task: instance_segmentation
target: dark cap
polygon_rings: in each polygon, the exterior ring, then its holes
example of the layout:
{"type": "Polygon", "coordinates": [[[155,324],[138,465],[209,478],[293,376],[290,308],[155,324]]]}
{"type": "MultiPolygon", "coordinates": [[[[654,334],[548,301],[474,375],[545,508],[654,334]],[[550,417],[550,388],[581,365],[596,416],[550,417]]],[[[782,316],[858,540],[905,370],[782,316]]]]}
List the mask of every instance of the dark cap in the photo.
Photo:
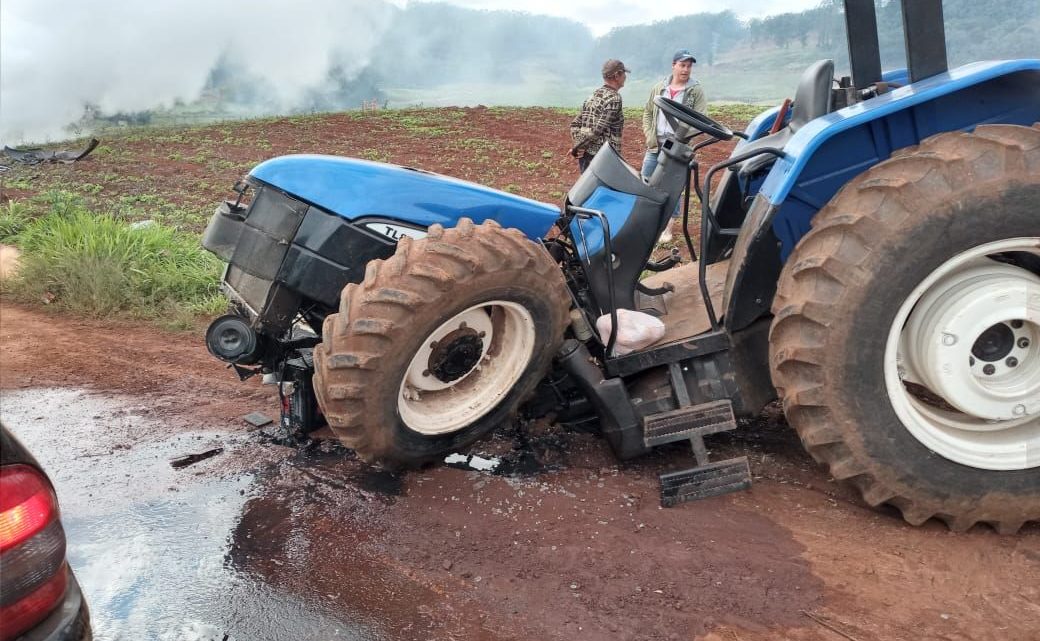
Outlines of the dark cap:
{"type": "Polygon", "coordinates": [[[603,64],[602,71],[602,75],[604,79],[610,78],[620,72],[632,73],[629,69],[625,67],[624,63],[616,59],[609,59],[603,64]]]}
{"type": "Polygon", "coordinates": [[[696,59],[692,53],[687,49],[679,49],[673,56],[673,63],[688,60],[696,64],[696,59]]]}

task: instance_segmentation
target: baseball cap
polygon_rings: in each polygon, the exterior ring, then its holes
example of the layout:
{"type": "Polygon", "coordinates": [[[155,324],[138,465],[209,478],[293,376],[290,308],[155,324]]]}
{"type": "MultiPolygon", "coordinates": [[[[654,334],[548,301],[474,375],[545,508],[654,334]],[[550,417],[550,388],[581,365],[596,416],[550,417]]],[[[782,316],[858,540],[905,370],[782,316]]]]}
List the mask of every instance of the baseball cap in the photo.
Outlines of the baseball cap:
{"type": "Polygon", "coordinates": [[[632,73],[631,71],[626,67],[622,61],[615,59],[609,59],[603,64],[602,73],[603,78],[609,78],[620,72],[632,73]]]}
{"type": "Polygon", "coordinates": [[[696,64],[696,59],[692,53],[687,49],[679,49],[673,56],[673,63],[688,60],[696,64]]]}

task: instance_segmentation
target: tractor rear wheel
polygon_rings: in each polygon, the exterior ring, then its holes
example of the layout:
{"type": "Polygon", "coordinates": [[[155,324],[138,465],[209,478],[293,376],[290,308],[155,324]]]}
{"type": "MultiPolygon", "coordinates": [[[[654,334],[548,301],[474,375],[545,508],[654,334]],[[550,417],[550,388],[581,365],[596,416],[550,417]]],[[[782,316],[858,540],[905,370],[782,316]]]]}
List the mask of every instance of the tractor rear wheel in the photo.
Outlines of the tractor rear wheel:
{"type": "Polygon", "coordinates": [[[828,465],[832,476],[852,482],[870,505],[893,504],[912,525],[937,517],[959,532],[984,521],[1003,533],[1014,533],[1026,522],[1040,518],[1040,126],[981,125],[974,133],[943,133],[899,153],[850,182],[813,220],[813,227],[791,254],[779,281],[770,336],[770,369],[788,418],[814,459],[828,465]]]}
{"type": "Polygon", "coordinates": [[[546,251],[514,229],[504,229],[491,220],[478,226],[463,218],[454,229],[433,225],[424,239],[401,238],[394,257],[368,264],[363,282],[345,286],[339,312],[325,318],[322,343],[315,349],[315,393],[331,428],[341,441],[365,459],[391,467],[415,466],[467,446],[512,418],[517,407],[544,375],[563,337],[571,301],[561,272],[546,251]]]}

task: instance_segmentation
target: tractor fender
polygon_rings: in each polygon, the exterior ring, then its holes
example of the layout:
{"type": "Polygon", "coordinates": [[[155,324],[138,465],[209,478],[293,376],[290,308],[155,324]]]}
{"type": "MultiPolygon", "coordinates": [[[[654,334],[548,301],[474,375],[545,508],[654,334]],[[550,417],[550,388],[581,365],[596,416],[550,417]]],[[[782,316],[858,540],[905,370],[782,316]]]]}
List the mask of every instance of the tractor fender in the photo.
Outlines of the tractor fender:
{"type": "Polygon", "coordinates": [[[890,157],[894,151],[919,144],[924,138],[947,131],[971,131],[980,124],[1015,124],[1028,126],[1040,120],[1040,59],[972,63],[894,90],[813,120],[795,132],[764,181],[749,210],[732,252],[724,301],[727,328],[734,332],[746,327],[769,311],[782,265],[799,240],[808,232],[813,218],[849,180],[890,157]]]}

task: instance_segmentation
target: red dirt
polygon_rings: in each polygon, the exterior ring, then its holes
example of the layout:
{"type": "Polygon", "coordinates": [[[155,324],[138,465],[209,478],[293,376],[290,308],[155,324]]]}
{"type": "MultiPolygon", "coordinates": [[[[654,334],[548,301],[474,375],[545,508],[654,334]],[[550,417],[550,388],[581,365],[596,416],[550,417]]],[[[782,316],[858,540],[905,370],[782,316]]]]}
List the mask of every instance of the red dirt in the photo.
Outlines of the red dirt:
{"type": "Polygon", "coordinates": [[[148,401],[151,414],[163,417],[174,430],[198,425],[201,421],[214,426],[239,424],[238,417],[254,408],[274,416],[278,409],[275,388],[253,385],[236,385],[237,377],[220,362],[207,356],[201,337],[183,333],[165,333],[153,327],[127,322],[100,322],[21,308],[4,299],[0,303],[0,389],[47,387],[81,387],[136,396],[148,401]]]}
{"type": "MultiPolygon", "coordinates": [[[[1040,526],[1008,538],[982,528],[956,535],[934,522],[913,529],[892,513],[867,510],[846,487],[834,482],[808,459],[783,421],[774,416],[710,444],[720,456],[749,455],[756,482],[750,491],[665,510],[657,506],[656,472],[690,464],[690,454],[675,448],[626,465],[615,464],[604,444],[590,436],[548,427],[535,434],[563,444],[554,454],[560,469],[514,480],[437,466],[404,476],[402,496],[387,501],[341,482],[331,501],[314,479],[341,477],[361,464],[334,455],[280,477],[268,496],[251,501],[235,539],[259,545],[246,566],[278,584],[299,583],[298,588],[335,597],[332,604],[373,617],[400,639],[572,640],[661,639],[744,641],[783,639],[803,641],[984,639],[1034,641],[1040,628],[1040,526]],[[276,514],[284,514],[284,529],[309,528],[311,568],[305,577],[289,577],[276,561],[292,539],[262,529],[276,514]],[[384,590],[348,604],[344,578],[352,573],[383,576],[384,590]],[[308,493],[300,512],[284,508],[279,494],[308,493]]],[[[67,386],[136,397],[171,434],[216,425],[245,432],[240,416],[255,410],[277,415],[273,393],[254,382],[241,383],[205,352],[199,335],[164,333],[148,326],[80,321],[15,306],[4,300],[0,317],[0,389],[67,386]]],[[[499,436],[478,449],[505,451],[512,447],[509,437],[499,436]]]]}

